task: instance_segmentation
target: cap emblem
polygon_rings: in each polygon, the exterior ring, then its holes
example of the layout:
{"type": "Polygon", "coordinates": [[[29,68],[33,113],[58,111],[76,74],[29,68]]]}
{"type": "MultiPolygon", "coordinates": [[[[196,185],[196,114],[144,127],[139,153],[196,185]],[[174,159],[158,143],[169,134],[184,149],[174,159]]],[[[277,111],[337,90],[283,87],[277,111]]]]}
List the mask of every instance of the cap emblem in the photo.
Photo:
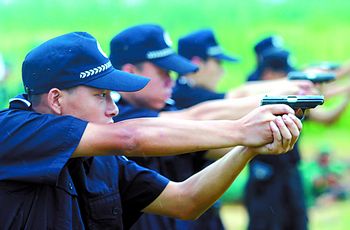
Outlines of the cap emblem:
{"type": "Polygon", "coordinates": [[[102,72],[108,69],[112,66],[110,61],[107,62],[107,63],[91,69],[84,71],[80,72],[80,78],[82,79],[88,77],[90,77],[97,74],[102,72]]]}
{"type": "Polygon", "coordinates": [[[214,56],[222,53],[222,50],[220,46],[211,46],[213,47],[209,47],[207,50],[207,55],[210,56],[214,56]]]}

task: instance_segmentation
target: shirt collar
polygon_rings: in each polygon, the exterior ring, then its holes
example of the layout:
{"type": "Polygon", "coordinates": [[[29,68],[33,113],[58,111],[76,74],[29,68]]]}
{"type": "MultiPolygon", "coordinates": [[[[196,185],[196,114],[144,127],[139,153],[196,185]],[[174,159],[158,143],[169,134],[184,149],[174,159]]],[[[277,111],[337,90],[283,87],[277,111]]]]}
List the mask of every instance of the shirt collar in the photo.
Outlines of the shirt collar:
{"type": "Polygon", "coordinates": [[[31,103],[28,99],[28,95],[26,94],[21,94],[15,97],[10,99],[9,102],[9,108],[12,109],[30,110],[32,109],[31,107],[31,103]]]}

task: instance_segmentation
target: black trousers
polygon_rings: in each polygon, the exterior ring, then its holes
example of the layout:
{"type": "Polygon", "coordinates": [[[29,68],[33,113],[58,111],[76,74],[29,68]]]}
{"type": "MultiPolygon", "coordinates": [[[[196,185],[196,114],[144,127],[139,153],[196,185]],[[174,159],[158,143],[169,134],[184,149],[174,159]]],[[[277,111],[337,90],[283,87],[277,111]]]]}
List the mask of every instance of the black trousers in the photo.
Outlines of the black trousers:
{"type": "Polygon", "coordinates": [[[249,219],[248,230],[307,230],[307,213],[302,181],[299,171],[296,166],[278,171],[279,170],[274,170],[274,174],[267,180],[259,180],[250,174],[246,187],[245,198],[245,204],[248,214],[249,219]]]}

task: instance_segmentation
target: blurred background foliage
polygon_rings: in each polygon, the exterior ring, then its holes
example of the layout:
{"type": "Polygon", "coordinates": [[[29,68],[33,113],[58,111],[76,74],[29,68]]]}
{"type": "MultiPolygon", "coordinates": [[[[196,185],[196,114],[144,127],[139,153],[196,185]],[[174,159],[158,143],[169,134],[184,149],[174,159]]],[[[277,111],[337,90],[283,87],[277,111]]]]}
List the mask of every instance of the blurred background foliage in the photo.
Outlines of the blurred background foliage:
{"type": "MultiPolygon", "coordinates": [[[[295,67],[300,68],[322,61],[328,61],[342,63],[350,59],[350,1],[342,0],[237,0],[233,1],[223,0],[74,0],[0,0],[0,52],[6,60],[10,69],[10,75],[8,81],[4,85],[10,97],[22,92],[21,75],[21,64],[27,52],[35,46],[48,39],[72,31],[86,31],[94,35],[99,41],[104,50],[109,54],[109,42],[112,37],[126,27],[142,23],[156,23],[162,25],[169,33],[176,49],[177,38],[194,30],[202,28],[211,28],[215,31],[218,41],[227,52],[236,55],[241,59],[241,63],[233,64],[225,63],[226,73],[224,78],[220,84],[218,90],[224,91],[244,83],[247,75],[255,68],[255,59],[253,51],[253,46],[255,42],[266,35],[277,34],[284,38],[286,47],[293,53],[295,67]]],[[[348,160],[349,143],[350,111],[349,109],[334,126],[330,127],[309,122],[304,122],[304,129],[301,139],[301,147],[304,159],[311,162],[315,157],[320,149],[326,146],[332,150],[332,154],[336,159],[344,162],[348,160]]],[[[230,201],[240,199],[245,179],[244,172],[224,198],[230,201]]],[[[8,98],[4,101],[0,101],[0,108],[6,108],[8,98]]],[[[337,99],[327,102],[325,106],[331,106],[337,99]]],[[[350,212],[347,205],[348,218],[350,212]]]]}

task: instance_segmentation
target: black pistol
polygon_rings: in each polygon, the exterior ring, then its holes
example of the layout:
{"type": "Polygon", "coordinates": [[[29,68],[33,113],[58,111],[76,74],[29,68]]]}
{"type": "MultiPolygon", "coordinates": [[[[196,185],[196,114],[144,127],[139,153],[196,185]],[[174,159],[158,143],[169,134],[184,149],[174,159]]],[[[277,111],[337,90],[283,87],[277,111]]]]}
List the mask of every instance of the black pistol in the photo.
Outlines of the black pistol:
{"type": "Polygon", "coordinates": [[[261,104],[262,105],[279,104],[285,104],[289,106],[295,110],[296,112],[296,116],[301,119],[305,118],[304,117],[305,110],[314,108],[319,105],[322,105],[324,102],[324,96],[322,95],[302,95],[298,96],[294,95],[291,95],[287,96],[266,96],[262,99],[261,104]]]}
{"type": "Polygon", "coordinates": [[[314,83],[324,83],[329,82],[335,80],[336,77],[334,73],[327,72],[321,73],[308,73],[296,71],[291,71],[293,72],[289,72],[287,76],[289,80],[308,80],[313,82],[314,83]]]}

